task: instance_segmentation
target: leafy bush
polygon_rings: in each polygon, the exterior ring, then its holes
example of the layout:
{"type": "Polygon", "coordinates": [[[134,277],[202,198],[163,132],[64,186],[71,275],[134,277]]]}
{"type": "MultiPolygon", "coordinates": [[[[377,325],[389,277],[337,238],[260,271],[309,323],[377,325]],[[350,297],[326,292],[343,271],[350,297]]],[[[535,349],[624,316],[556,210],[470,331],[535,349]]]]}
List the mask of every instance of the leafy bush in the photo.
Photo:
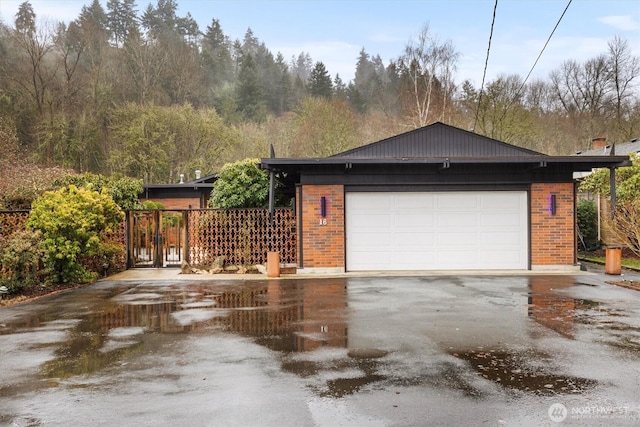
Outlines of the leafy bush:
{"type": "Polygon", "coordinates": [[[53,185],[57,188],[63,188],[72,185],[79,188],[90,188],[95,191],[100,192],[105,189],[117,205],[124,209],[141,209],[142,205],[139,200],[139,196],[143,191],[142,180],[126,177],[114,179],[98,174],[86,173],[81,175],[68,174],[61,178],[54,181],[53,185]]]}
{"type": "Polygon", "coordinates": [[[83,266],[88,270],[94,273],[101,274],[105,273],[109,274],[122,271],[126,269],[126,251],[124,246],[119,243],[111,241],[105,241],[100,246],[97,252],[90,256],[81,256],[79,259],[83,266]]]}
{"type": "Polygon", "coordinates": [[[46,280],[47,272],[41,265],[46,256],[46,253],[42,233],[37,230],[17,230],[0,243],[0,285],[8,287],[9,293],[16,293],[33,286],[46,280]]]}
{"type": "Polygon", "coordinates": [[[51,270],[53,280],[57,282],[86,282],[94,279],[95,275],[85,268],[81,261],[81,257],[90,257],[99,254],[103,251],[101,233],[113,231],[123,220],[124,215],[118,206],[104,190],[100,193],[72,185],[55,192],[47,192],[33,202],[31,214],[26,226],[42,231],[47,255],[45,259],[46,266],[51,270]]]}
{"type": "MultiPolygon", "coordinates": [[[[590,200],[579,200],[577,207],[577,223],[584,242],[584,250],[590,250],[595,249],[598,244],[598,239],[597,208],[594,202],[590,200]]],[[[580,245],[583,245],[580,240],[580,245]]]]}
{"type": "Polygon", "coordinates": [[[146,200],[142,202],[142,209],[147,210],[160,210],[164,209],[164,205],[160,202],[155,201],[151,200],[146,200]]]}
{"type": "Polygon", "coordinates": [[[211,198],[209,202],[210,207],[221,208],[262,208],[267,207],[268,203],[269,183],[269,177],[266,171],[259,168],[259,159],[246,159],[244,160],[227,164],[222,167],[219,176],[214,185],[211,198]]]}

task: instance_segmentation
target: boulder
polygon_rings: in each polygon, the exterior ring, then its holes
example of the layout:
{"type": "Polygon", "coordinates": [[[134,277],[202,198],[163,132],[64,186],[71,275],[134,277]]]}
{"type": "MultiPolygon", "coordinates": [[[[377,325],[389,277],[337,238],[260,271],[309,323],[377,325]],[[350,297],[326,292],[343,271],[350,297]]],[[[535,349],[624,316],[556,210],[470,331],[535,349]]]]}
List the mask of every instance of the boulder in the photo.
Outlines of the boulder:
{"type": "Polygon", "coordinates": [[[223,269],[224,267],[226,257],[224,256],[217,256],[219,257],[215,258],[213,262],[212,261],[211,269],[218,269],[216,268],[223,269]]]}
{"type": "Polygon", "coordinates": [[[181,266],[181,274],[192,274],[192,269],[190,265],[190,264],[185,261],[182,261],[181,266]]]}

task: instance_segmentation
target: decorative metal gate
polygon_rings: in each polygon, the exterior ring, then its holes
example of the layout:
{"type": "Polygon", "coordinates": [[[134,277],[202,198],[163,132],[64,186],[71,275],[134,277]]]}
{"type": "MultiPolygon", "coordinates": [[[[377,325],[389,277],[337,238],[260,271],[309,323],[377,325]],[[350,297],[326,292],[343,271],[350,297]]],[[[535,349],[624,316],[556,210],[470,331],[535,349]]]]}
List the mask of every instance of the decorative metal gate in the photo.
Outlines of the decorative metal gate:
{"type": "Polygon", "coordinates": [[[165,267],[180,266],[185,256],[186,236],[185,228],[186,220],[186,211],[146,210],[128,211],[127,221],[128,225],[128,267],[165,267]]]}

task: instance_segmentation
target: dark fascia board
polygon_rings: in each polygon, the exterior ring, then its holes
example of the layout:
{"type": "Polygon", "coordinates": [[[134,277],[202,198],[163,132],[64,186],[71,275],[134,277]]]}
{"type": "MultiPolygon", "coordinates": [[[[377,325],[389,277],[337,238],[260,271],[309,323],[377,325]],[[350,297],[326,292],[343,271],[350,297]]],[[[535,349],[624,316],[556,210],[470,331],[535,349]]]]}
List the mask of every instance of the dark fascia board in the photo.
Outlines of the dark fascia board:
{"type": "Polygon", "coordinates": [[[304,158],[300,159],[280,158],[264,158],[261,162],[261,168],[269,170],[280,170],[303,169],[316,166],[343,165],[348,166],[360,164],[373,164],[377,165],[390,164],[484,164],[488,165],[521,164],[528,164],[532,166],[544,167],[548,164],[563,164],[570,167],[575,171],[589,171],[596,168],[615,168],[632,165],[628,156],[556,156],[537,155],[533,156],[477,158],[473,157],[403,158],[339,158],[335,157],[323,158],[304,158]]]}
{"type": "Polygon", "coordinates": [[[213,188],[214,183],[218,178],[217,174],[211,174],[196,180],[190,181],[182,183],[162,184],[144,184],[142,188],[147,189],[156,188],[160,189],[165,188],[169,189],[180,188],[191,188],[195,189],[202,188],[213,188]],[[207,181],[214,181],[212,182],[205,182],[207,181]]]}
{"type": "Polygon", "coordinates": [[[206,189],[212,189],[214,185],[213,183],[197,183],[187,182],[189,183],[177,184],[147,184],[143,185],[143,189],[176,189],[180,188],[199,189],[201,188],[206,189]]]}

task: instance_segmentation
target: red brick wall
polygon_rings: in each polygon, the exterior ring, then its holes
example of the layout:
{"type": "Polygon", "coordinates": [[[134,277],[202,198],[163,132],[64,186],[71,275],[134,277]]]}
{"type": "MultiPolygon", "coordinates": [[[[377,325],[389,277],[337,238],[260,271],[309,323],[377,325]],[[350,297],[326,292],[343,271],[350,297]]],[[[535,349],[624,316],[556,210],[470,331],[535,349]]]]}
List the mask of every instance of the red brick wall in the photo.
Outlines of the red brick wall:
{"type": "Polygon", "coordinates": [[[531,187],[531,261],[532,267],[550,265],[572,265],[576,264],[575,253],[576,242],[575,238],[574,207],[574,183],[534,183],[531,187]],[[550,204],[550,198],[552,194],[556,194],[556,214],[552,215],[549,208],[550,204]]]}
{"type": "Polygon", "coordinates": [[[340,185],[303,185],[301,189],[299,211],[302,215],[302,223],[300,228],[299,241],[301,245],[303,259],[301,264],[302,268],[345,268],[344,207],[344,187],[340,185]],[[320,200],[323,195],[326,199],[326,217],[322,218],[320,210],[320,200]]]}

